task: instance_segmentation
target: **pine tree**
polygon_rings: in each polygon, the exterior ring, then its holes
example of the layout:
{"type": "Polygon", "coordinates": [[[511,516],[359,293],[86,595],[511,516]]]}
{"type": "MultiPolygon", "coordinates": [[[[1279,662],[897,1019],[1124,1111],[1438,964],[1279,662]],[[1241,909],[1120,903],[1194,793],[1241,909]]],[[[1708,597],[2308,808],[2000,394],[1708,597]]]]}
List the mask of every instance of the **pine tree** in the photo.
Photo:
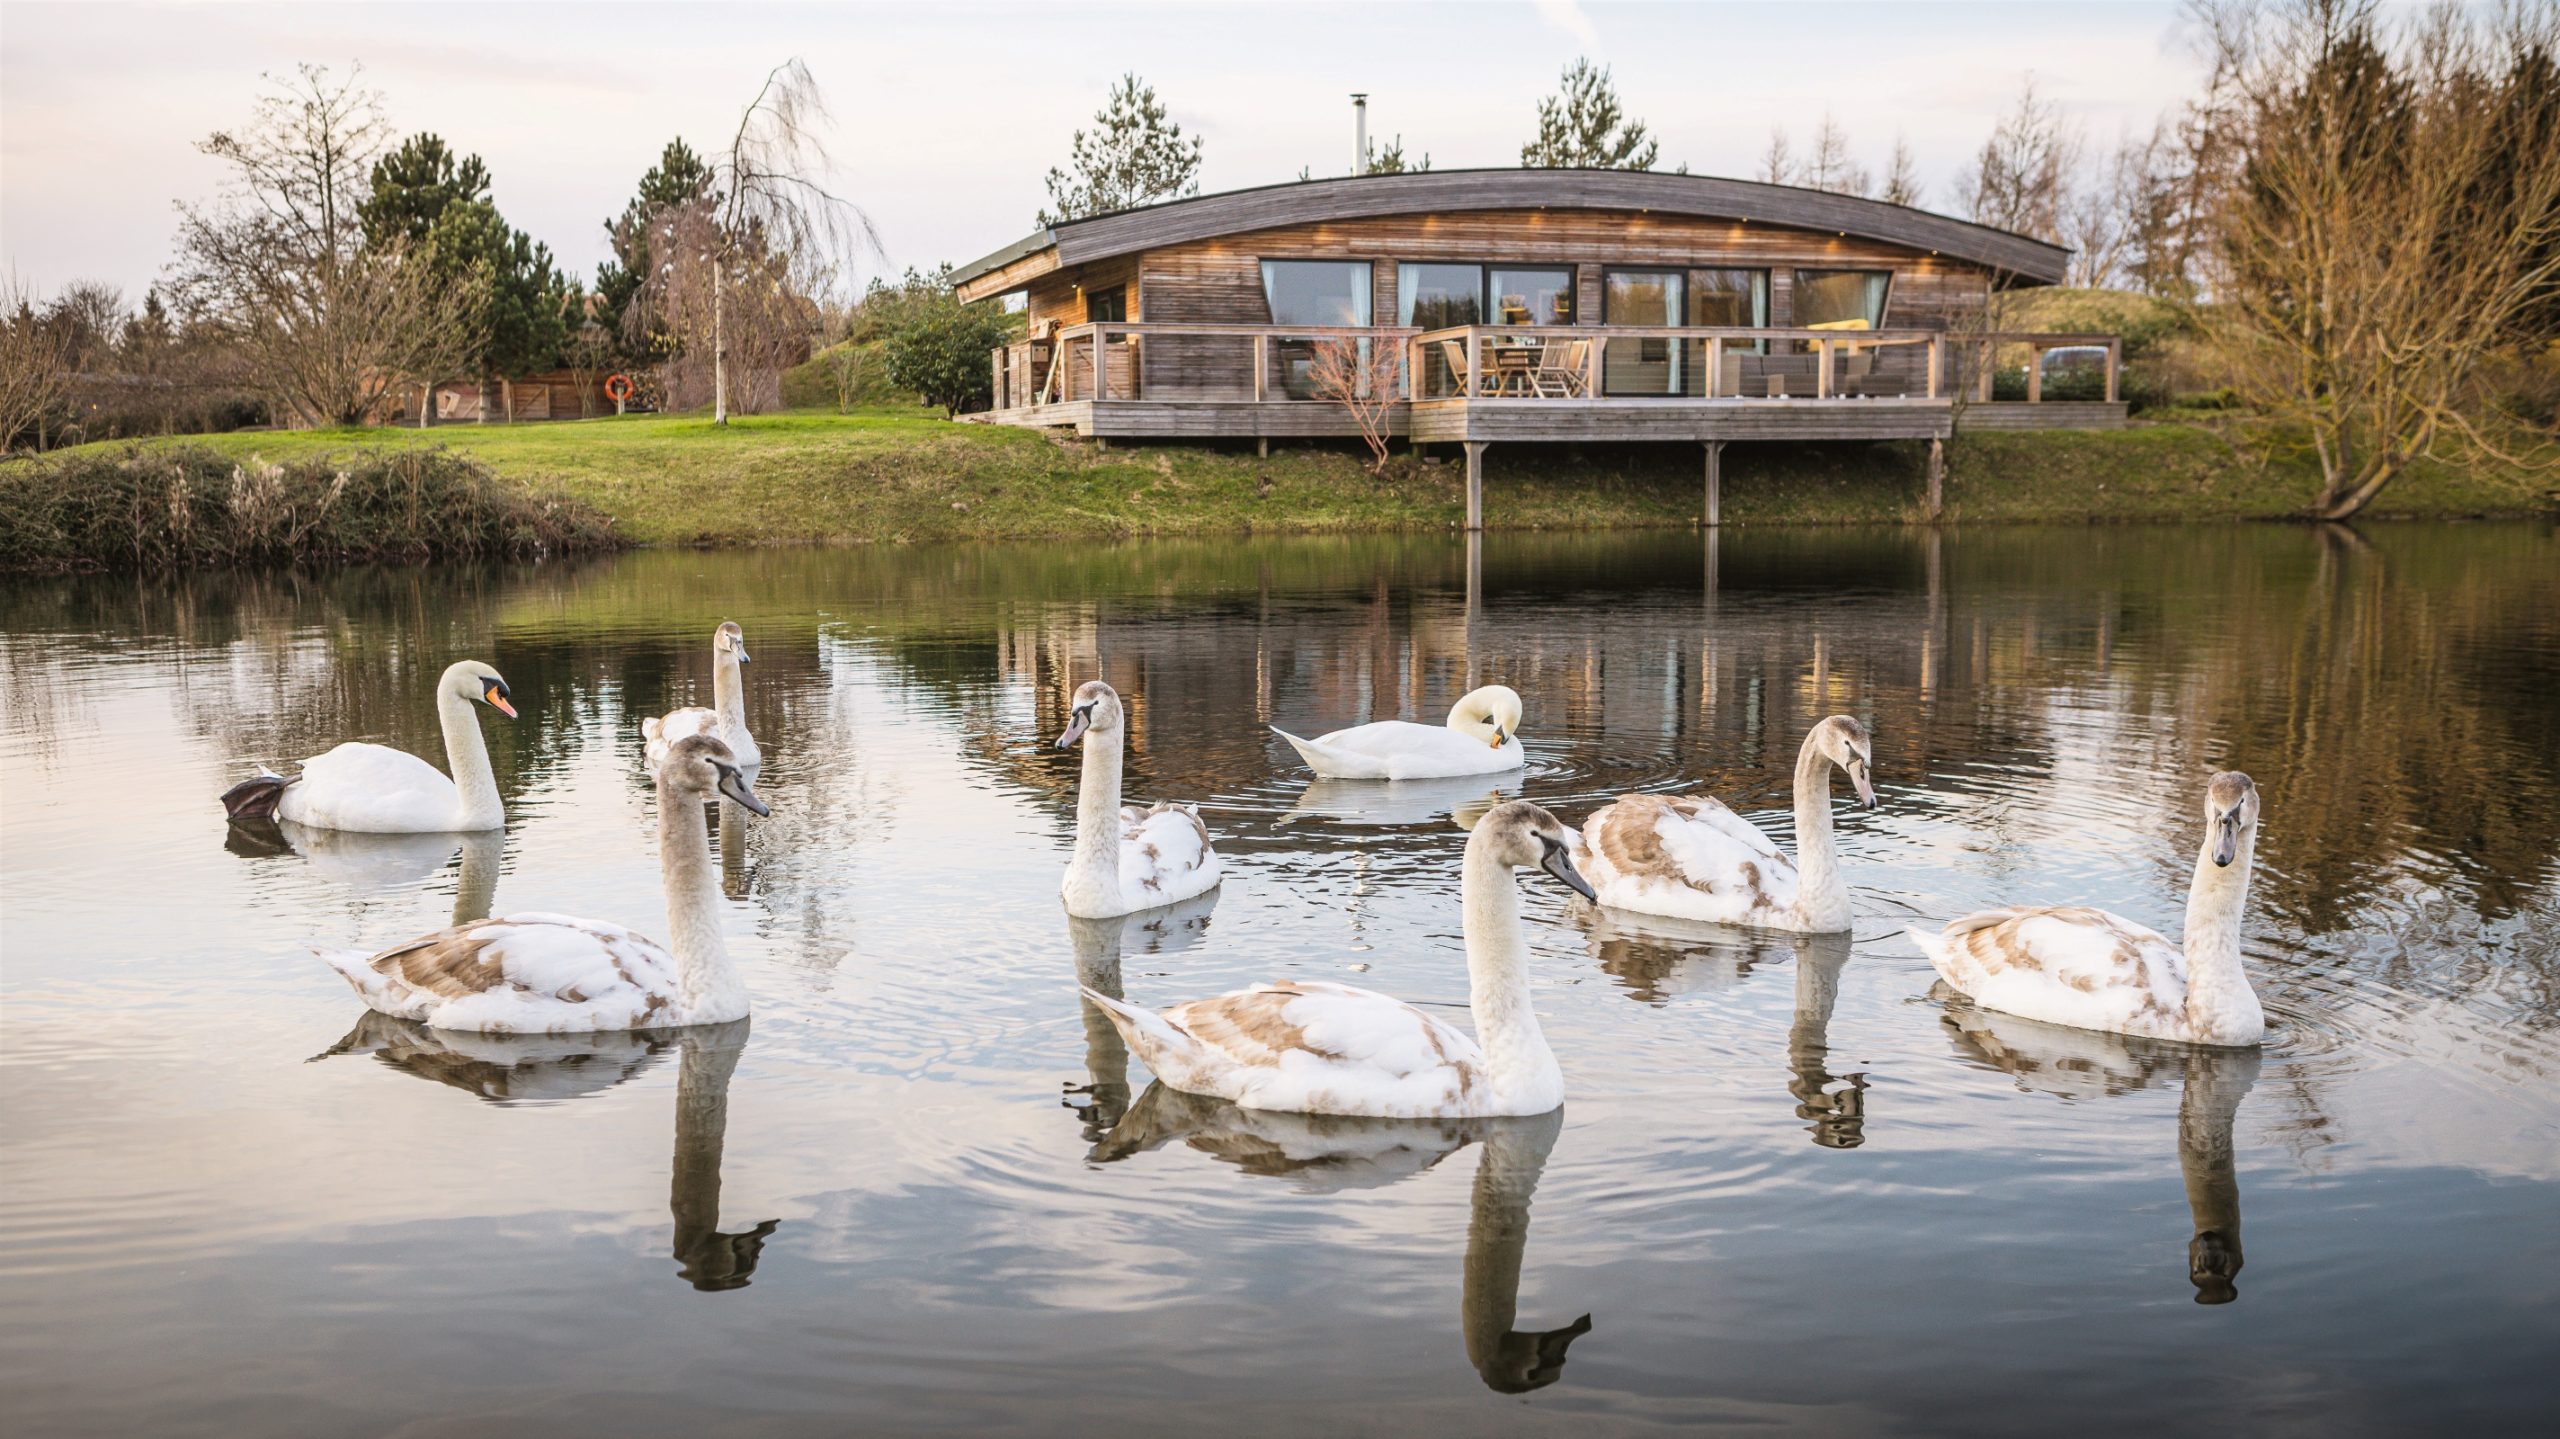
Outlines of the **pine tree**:
{"type": "Polygon", "coordinates": [[[1431,164],[1427,151],[1416,161],[1409,161],[1404,153],[1400,134],[1375,150],[1371,157],[1367,169],[1368,174],[1422,173],[1430,170],[1431,164]]]}
{"type": "Polygon", "coordinates": [[[665,145],[658,163],[643,175],[636,193],[620,215],[604,222],[614,257],[599,266],[596,278],[600,317],[618,336],[620,323],[648,278],[650,264],[647,240],[650,216],[665,207],[710,198],[713,178],[710,167],[679,137],[665,145]]]}
{"type": "Polygon", "coordinates": [[[377,160],[371,172],[371,193],[359,208],[366,244],[377,248],[395,239],[412,244],[421,242],[447,207],[455,203],[486,202],[489,198],[489,177],[479,156],[456,157],[436,134],[424,133],[407,138],[398,148],[377,160]]]}
{"type": "Polygon", "coordinates": [[[1074,131],[1069,170],[1050,169],[1045,180],[1052,204],[1039,215],[1038,223],[1047,227],[1068,220],[1198,194],[1197,174],[1202,162],[1202,142],[1197,136],[1186,140],[1179,125],[1171,122],[1153,90],[1130,72],[1114,85],[1104,108],[1096,114],[1096,131],[1074,131]]]}
{"type": "Polygon", "coordinates": [[[1558,93],[1540,102],[1537,139],[1522,148],[1521,164],[1533,168],[1586,168],[1651,170],[1658,161],[1659,147],[1642,122],[1625,117],[1609,71],[1582,58],[1563,71],[1558,93]]]}

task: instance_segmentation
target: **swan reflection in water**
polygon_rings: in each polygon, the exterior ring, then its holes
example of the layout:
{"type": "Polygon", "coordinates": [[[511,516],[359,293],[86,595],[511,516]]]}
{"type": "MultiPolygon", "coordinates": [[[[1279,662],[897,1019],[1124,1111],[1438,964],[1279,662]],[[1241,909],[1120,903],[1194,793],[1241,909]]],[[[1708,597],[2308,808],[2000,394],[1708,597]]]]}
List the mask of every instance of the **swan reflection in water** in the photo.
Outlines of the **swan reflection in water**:
{"type": "Polygon", "coordinates": [[[1975,1006],[1941,980],[1930,995],[1946,1007],[1942,1020],[1958,1053],[2010,1074],[2021,1088],[2075,1100],[2121,1095],[2174,1080],[2182,1084],[2178,1126],[2178,1156],[2192,1218],[2188,1271],[2197,1304],[2225,1304],[2237,1299],[2236,1277],[2243,1265],[2233,1131],[2238,1107],[2257,1081],[2261,1059],[2259,1049],[2192,1046],[2048,1024],[1975,1006]]]}
{"type": "Polygon", "coordinates": [[[1450,817],[1462,829],[1469,829],[1485,812],[1521,795],[1522,785],[1516,772],[1508,776],[1479,775],[1448,778],[1381,781],[1316,778],[1310,781],[1290,809],[1275,821],[1278,825],[1313,819],[1352,825],[1402,827],[1429,825],[1450,817]]]}
{"type": "Polygon", "coordinates": [[[461,863],[451,923],[459,924],[490,917],[503,854],[504,831],[436,833],[369,833],[319,828],[271,819],[236,820],[226,827],[225,849],[250,860],[296,856],[324,881],[358,892],[379,892],[416,887],[446,867],[459,851],[461,863]]]}
{"type": "Polygon", "coordinates": [[[679,1057],[670,1195],[674,1256],[680,1276],[698,1290],[713,1292],[746,1287],[779,1220],[767,1220],[734,1234],[718,1230],[722,1163],[731,1079],[748,1037],[752,1020],[673,1031],[619,1031],[561,1036],[491,1035],[442,1030],[368,1011],[344,1039],[314,1059],[366,1053],[392,1068],[502,1104],[554,1103],[597,1095],[649,1069],[671,1048],[679,1057]]]}
{"type": "Polygon", "coordinates": [[[1253,1174],[1286,1179],[1301,1191],[1319,1193],[1381,1187],[1423,1172],[1467,1144],[1481,1142],[1462,1275],[1461,1328],[1468,1359],[1488,1387],[1510,1395],[1551,1385],[1560,1377],[1570,1344],[1593,1327],[1588,1313],[1559,1329],[1526,1332],[1515,1327],[1531,1200],[1562,1126],[1563,1109],[1525,1118],[1398,1120],[1256,1111],[1219,1099],[1182,1093],[1156,1081],[1091,1152],[1097,1162],[1116,1162],[1178,1141],[1253,1174]]]}
{"type": "Polygon", "coordinates": [[[1736,987],[1763,964],[1793,959],[1794,1000],[1787,1046],[1788,1091],[1816,1146],[1851,1150],[1863,1145],[1867,1078],[1863,1071],[1842,1074],[1831,1071],[1828,1031],[1853,938],[1849,933],[1810,935],[1740,930],[1656,916],[1638,916],[1577,902],[1575,909],[1587,915],[1591,950],[1598,963],[1638,1001],[1661,1006],[1677,996],[1736,987]]]}
{"type": "MultiPolygon", "coordinates": [[[[1067,918],[1078,984],[1114,998],[1125,998],[1122,972],[1123,954],[1133,951],[1142,956],[1171,955],[1194,947],[1205,934],[1220,891],[1215,889],[1173,905],[1105,919],[1067,918]]],[[[1065,1086],[1065,1105],[1083,1117],[1085,1141],[1094,1143],[1120,1122],[1129,1107],[1131,1091],[1127,1076],[1130,1055],[1121,1034],[1100,1006],[1078,994],[1085,1039],[1087,1082],[1065,1086]]]]}

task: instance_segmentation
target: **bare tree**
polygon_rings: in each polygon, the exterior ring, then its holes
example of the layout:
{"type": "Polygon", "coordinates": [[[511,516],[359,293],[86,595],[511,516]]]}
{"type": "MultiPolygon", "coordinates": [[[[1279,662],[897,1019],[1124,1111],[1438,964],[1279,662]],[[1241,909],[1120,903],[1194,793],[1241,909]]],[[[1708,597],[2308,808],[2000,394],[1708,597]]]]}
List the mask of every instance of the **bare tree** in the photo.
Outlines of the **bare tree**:
{"type": "Polygon", "coordinates": [[[1789,140],[1784,128],[1772,127],[1769,144],[1763,154],[1754,177],[1761,182],[1771,184],[1790,184],[1795,173],[1795,166],[1789,140]]]}
{"type": "Polygon", "coordinates": [[[1336,336],[1317,339],[1312,345],[1307,379],[1315,398],[1338,404],[1349,413],[1372,454],[1371,472],[1382,473],[1388,457],[1389,418],[1399,399],[1403,364],[1402,343],[1392,340],[1370,340],[1336,336]]]}
{"type": "Polygon", "coordinates": [[[1886,203],[1915,207],[1922,202],[1923,188],[1917,178],[1915,161],[1906,139],[1897,133],[1887,170],[1879,195],[1886,203]]]}
{"type": "Polygon", "coordinates": [[[0,453],[5,453],[27,431],[37,431],[37,448],[41,448],[44,419],[63,398],[71,376],[70,351],[63,333],[38,315],[22,282],[12,273],[0,286],[0,453]]]}
{"type": "Polygon", "coordinates": [[[2064,242],[2073,249],[2069,283],[2084,288],[2107,287],[2122,279],[2130,262],[2157,167],[2157,131],[2141,137],[2124,136],[2088,180],[2068,195],[2063,214],[2064,242]]]}
{"type": "Polygon", "coordinates": [[[665,355],[661,370],[669,409],[688,409],[710,402],[717,424],[733,413],[757,413],[780,407],[779,373],[807,357],[814,309],[800,265],[791,253],[764,246],[760,230],[731,234],[717,200],[707,198],[661,207],[650,215],[646,240],[654,268],[625,318],[626,337],[635,344],[657,344],[665,355]]]}
{"type": "Polygon", "coordinates": [[[772,287],[807,289],[856,243],[876,255],[881,253],[876,231],[860,208],[825,188],[824,179],[833,169],[820,132],[830,120],[822,93],[804,62],[795,58],[772,70],[743,113],[729,145],[713,162],[712,194],[706,201],[676,209],[701,211],[709,224],[686,226],[687,249],[670,255],[696,258],[708,272],[708,340],[712,361],[713,423],[726,425],[729,412],[730,315],[738,301],[767,308],[778,298],[772,287]]]}
{"type": "Polygon", "coordinates": [[[197,147],[232,170],[221,200],[209,207],[183,206],[171,290],[189,320],[218,332],[244,360],[250,382],[269,395],[276,410],[314,424],[361,424],[373,416],[388,396],[459,366],[478,342],[470,287],[444,283],[400,242],[367,249],[358,212],[372,162],[391,133],[377,94],[311,64],[258,100],[250,127],[215,133],[197,147]]]}
{"type": "Polygon", "coordinates": [[[1798,183],[1808,188],[1834,193],[1863,196],[1869,193],[1872,183],[1870,173],[1851,156],[1847,135],[1827,111],[1816,131],[1810,150],[1798,171],[1798,183]]]}
{"type": "Polygon", "coordinates": [[[2213,204],[2212,305],[2205,313],[2243,395],[2279,424],[2307,436],[2323,473],[2314,514],[2336,520],[2358,514],[2400,473],[2452,434],[2491,454],[2504,453],[2480,423],[2475,383],[2485,363],[2535,327],[2518,324],[2560,299],[2560,7],[2512,6],[2490,21],[2451,6],[2426,12],[2394,43],[2371,0],[2295,0],[2279,13],[2218,11],[2215,34],[2245,128],[2245,156],[2213,204]]]}
{"type": "Polygon", "coordinates": [[[1968,217],[1980,223],[2061,244],[2069,183],[2083,146],[2078,132],[2057,107],[2039,96],[2032,75],[2024,81],[2016,106],[2002,118],[1974,160],[1956,181],[1956,200],[1968,217]]]}

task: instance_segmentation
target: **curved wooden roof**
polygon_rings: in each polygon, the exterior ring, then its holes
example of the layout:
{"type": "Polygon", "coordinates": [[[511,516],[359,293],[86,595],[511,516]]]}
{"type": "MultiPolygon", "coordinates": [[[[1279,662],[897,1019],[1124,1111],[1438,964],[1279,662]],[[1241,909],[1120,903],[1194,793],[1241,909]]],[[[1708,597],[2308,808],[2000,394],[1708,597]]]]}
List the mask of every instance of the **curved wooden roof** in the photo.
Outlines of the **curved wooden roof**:
{"type": "Polygon", "coordinates": [[[1874,199],[1734,179],[1625,170],[1479,169],[1351,177],[1295,182],[1185,199],[1064,222],[955,271],[954,284],[981,290],[970,282],[1022,269],[1024,261],[1040,257],[1033,274],[1179,243],[1294,225],[1422,213],[1540,208],[1639,211],[1728,219],[1855,236],[1972,261],[2026,283],[2056,284],[2065,278],[2069,249],[2014,233],[1874,199]]]}

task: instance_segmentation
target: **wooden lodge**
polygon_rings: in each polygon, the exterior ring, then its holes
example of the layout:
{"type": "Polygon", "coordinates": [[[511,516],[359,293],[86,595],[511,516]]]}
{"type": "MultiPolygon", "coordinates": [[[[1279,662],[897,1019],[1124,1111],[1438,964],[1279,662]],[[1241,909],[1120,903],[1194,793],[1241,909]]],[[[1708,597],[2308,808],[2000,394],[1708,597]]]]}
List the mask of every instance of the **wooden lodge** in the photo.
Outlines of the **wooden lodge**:
{"type": "Polygon", "coordinates": [[[1930,439],[1965,429],[2120,426],[2115,336],[1991,333],[1984,319],[1992,290],[2059,283],[2070,252],[2040,240],[1880,201],[1746,181],[1648,172],[1514,169],[1343,177],[1204,196],[1061,223],[960,269],[954,284],[967,301],[1019,294],[1029,320],[1025,339],[993,352],[994,423],[1062,427],[1106,439],[1269,439],[1359,434],[1349,397],[1381,398],[1387,431],[1418,444],[1457,443],[1467,452],[1471,522],[1480,519],[1481,455],[1493,441],[1688,441],[1707,446],[1708,522],[1716,519],[1718,455],[1727,440],[1930,439]],[[1994,399],[1995,364],[2023,364],[2024,400],[1994,399]],[[2049,361],[2074,361],[2070,398],[2047,398],[2049,361]]]}

